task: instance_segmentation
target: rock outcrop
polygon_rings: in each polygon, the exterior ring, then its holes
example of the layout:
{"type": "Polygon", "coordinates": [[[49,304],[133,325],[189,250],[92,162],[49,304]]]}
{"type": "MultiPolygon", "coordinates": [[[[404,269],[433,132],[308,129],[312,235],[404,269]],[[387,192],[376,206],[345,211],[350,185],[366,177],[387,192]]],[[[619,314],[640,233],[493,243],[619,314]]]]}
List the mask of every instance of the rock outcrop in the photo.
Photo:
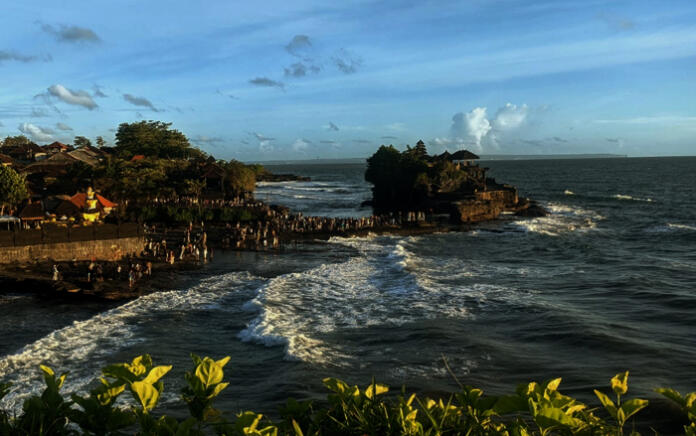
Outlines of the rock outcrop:
{"type": "Polygon", "coordinates": [[[479,156],[465,150],[450,154],[446,152],[440,155],[431,156],[427,154],[424,142],[419,141],[414,148],[408,147],[406,151],[400,152],[391,146],[387,147],[383,146],[369,159],[365,179],[373,184],[373,197],[370,203],[376,213],[414,211],[423,211],[435,214],[449,214],[451,221],[458,223],[472,223],[496,219],[502,212],[512,212],[524,216],[543,216],[546,212],[538,205],[525,198],[519,199],[517,188],[507,184],[499,184],[494,179],[486,177],[487,168],[481,167],[475,163],[479,156]]]}

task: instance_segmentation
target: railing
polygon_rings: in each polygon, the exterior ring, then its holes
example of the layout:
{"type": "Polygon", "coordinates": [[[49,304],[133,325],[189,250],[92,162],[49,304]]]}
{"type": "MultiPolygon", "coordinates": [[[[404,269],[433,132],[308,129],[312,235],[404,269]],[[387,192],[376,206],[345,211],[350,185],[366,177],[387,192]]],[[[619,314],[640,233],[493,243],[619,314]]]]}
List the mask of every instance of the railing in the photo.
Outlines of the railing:
{"type": "Polygon", "coordinates": [[[138,237],[143,235],[143,229],[141,224],[135,223],[123,223],[121,224],[98,224],[86,226],[65,226],[49,224],[45,224],[43,228],[39,229],[33,229],[12,231],[0,230],[0,247],[16,247],[32,245],[101,240],[110,239],[115,239],[127,237],[138,237]]]}

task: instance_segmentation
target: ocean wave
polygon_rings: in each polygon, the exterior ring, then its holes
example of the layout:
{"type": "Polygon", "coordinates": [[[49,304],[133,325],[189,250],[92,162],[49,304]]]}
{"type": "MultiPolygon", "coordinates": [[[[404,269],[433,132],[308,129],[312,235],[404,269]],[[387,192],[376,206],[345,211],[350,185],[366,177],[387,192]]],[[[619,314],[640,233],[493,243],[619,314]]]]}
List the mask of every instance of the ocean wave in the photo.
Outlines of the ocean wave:
{"type": "Polygon", "coordinates": [[[696,231],[696,225],[691,225],[679,223],[666,223],[666,224],[649,227],[645,231],[649,233],[665,233],[689,231],[696,231]]]}
{"type": "Polygon", "coordinates": [[[6,356],[0,359],[0,379],[10,382],[17,388],[0,401],[0,408],[18,409],[26,397],[38,393],[43,389],[38,369],[40,363],[69,372],[69,387],[75,391],[82,392],[98,376],[100,368],[109,362],[109,357],[117,350],[126,348],[145,340],[139,333],[141,320],[150,318],[153,314],[174,311],[205,310],[237,287],[255,279],[248,273],[231,273],[203,280],[200,284],[188,290],[159,292],[147,295],[83,321],[75,321],[70,325],[52,332],[46,336],[24,347],[15,354],[6,356]]]}
{"type": "Polygon", "coordinates": [[[574,192],[568,189],[567,188],[564,192],[565,195],[570,195],[568,196],[577,195],[574,192]]]}
{"type": "Polygon", "coordinates": [[[325,264],[311,270],[276,277],[260,288],[256,297],[245,305],[246,310],[259,310],[259,315],[237,334],[240,340],[266,346],[283,346],[285,358],[323,365],[351,365],[357,357],[340,341],[335,341],[334,334],[348,330],[380,326],[395,327],[425,319],[434,319],[438,317],[467,318],[471,316],[467,307],[467,300],[458,289],[451,289],[443,296],[435,294],[420,283],[418,276],[410,271],[412,267],[420,271],[419,261],[411,249],[410,244],[417,243],[417,238],[380,237],[332,238],[330,243],[352,246],[359,254],[340,264],[325,264]]]}
{"type": "Polygon", "coordinates": [[[616,194],[611,197],[612,198],[622,200],[636,201],[643,202],[653,202],[655,201],[651,198],[647,197],[643,198],[639,197],[634,197],[630,195],[620,194],[616,194]]]}
{"type": "Polygon", "coordinates": [[[696,226],[692,225],[681,224],[675,223],[668,223],[667,226],[674,229],[683,230],[696,231],[696,226]]]}
{"type": "Polygon", "coordinates": [[[556,203],[549,203],[543,206],[551,213],[544,217],[514,221],[513,224],[527,232],[541,234],[554,237],[571,232],[592,230],[597,228],[597,222],[606,219],[602,215],[592,210],[556,203]]]}

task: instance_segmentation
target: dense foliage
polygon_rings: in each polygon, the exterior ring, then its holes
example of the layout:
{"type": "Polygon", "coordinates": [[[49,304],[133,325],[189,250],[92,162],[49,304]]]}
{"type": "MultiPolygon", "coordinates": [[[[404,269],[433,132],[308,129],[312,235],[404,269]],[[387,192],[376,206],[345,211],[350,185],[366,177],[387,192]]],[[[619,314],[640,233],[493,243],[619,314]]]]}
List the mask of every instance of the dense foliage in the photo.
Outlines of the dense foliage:
{"type": "Polygon", "coordinates": [[[416,154],[406,152],[402,153],[392,146],[382,145],[367,161],[367,168],[365,174],[365,180],[373,184],[373,204],[376,209],[397,209],[412,210],[414,205],[421,203],[427,195],[422,175],[427,173],[428,168],[427,163],[416,154]]]}
{"type": "Polygon", "coordinates": [[[459,196],[472,194],[484,184],[483,178],[476,179],[475,174],[485,174],[465,170],[442,156],[429,156],[423,142],[419,142],[414,148],[408,147],[402,153],[392,146],[382,146],[368,159],[365,180],[373,184],[373,206],[377,211],[432,209],[439,207],[438,198],[446,200],[451,195],[459,196]]]}
{"type": "Polygon", "coordinates": [[[28,198],[28,193],[24,177],[20,175],[13,169],[2,165],[0,165],[0,215],[4,214],[6,208],[13,208],[17,206],[27,198],[28,198]]]}
{"type": "Polygon", "coordinates": [[[198,149],[191,146],[186,136],[178,130],[170,129],[171,123],[150,120],[131,123],[124,123],[120,124],[116,133],[116,144],[115,151],[121,157],[127,159],[140,154],[150,157],[167,158],[178,158],[201,157],[205,154],[198,149]]]}
{"type": "MultiPolygon", "coordinates": [[[[300,402],[290,399],[280,411],[280,420],[273,422],[260,414],[248,411],[235,414],[233,419],[213,406],[214,400],[230,385],[224,381],[224,368],[231,358],[217,360],[192,355],[194,368],[185,374],[186,384],[179,397],[187,406],[189,417],[184,419],[154,413],[164,388],[163,379],[172,366],[155,366],[149,355],[142,355],[129,362],[105,367],[97,385],[87,394],[73,394],[67,399],[60,393],[68,374],[57,375],[50,367],[40,366],[46,386],[42,393],[25,400],[20,415],[0,410],[0,435],[69,435],[76,434],[101,435],[130,434],[153,435],[196,435],[209,434],[234,435],[517,435],[622,435],[632,417],[648,405],[648,400],[626,399],[628,372],[617,374],[610,383],[614,400],[599,390],[594,391],[603,408],[591,407],[558,391],[561,379],[520,385],[512,395],[487,396],[479,389],[467,386],[445,399],[418,398],[416,394],[407,395],[404,389],[397,395],[390,395],[388,387],[373,381],[363,389],[333,378],[323,379],[324,386],[331,392],[325,403],[300,402]]],[[[696,392],[683,396],[672,389],[657,389],[680,407],[689,423],[683,427],[686,435],[696,436],[696,392]]],[[[11,386],[0,384],[0,399],[10,392],[11,386]]]]}
{"type": "Polygon", "coordinates": [[[18,135],[16,136],[7,136],[2,142],[2,147],[13,147],[23,145],[27,145],[32,142],[26,136],[22,135],[18,135]]]}

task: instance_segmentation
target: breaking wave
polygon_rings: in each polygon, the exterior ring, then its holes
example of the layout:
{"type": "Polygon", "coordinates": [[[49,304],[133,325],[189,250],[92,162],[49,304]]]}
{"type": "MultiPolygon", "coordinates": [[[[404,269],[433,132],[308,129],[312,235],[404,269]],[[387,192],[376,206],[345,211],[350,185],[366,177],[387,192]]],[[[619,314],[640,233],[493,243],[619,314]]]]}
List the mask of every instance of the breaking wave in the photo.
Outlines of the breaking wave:
{"type": "Polygon", "coordinates": [[[630,195],[620,194],[616,194],[612,196],[612,198],[620,200],[638,201],[641,202],[653,202],[655,201],[651,198],[647,197],[643,198],[639,197],[634,197],[630,195]]]}
{"type": "Polygon", "coordinates": [[[537,233],[549,236],[559,236],[566,233],[580,231],[584,232],[597,228],[597,222],[606,218],[595,211],[556,203],[549,203],[544,206],[550,213],[544,217],[514,221],[513,224],[527,232],[537,233]]]}
{"type": "Polygon", "coordinates": [[[205,310],[220,300],[224,295],[253,280],[253,275],[245,273],[231,273],[206,279],[196,286],[187,290],[159,292],[147,295],[83,321],[75,321],[70,325],[54,331],[46,336],[24,347],[15,354],[6,356],[0,360],[0,379],[11,382],[15,389],[0,401],[0,408],[18,409],[26,397],[39,393],[43,387],[38,368],[42,364],[69,371],[69,386],[77,392],[83,391],[95,378],[103,366],[112,362],[108,359],[115,352],[146,340],[142,334],[140,324],[154,314],[174,311],[205,310]]]}

